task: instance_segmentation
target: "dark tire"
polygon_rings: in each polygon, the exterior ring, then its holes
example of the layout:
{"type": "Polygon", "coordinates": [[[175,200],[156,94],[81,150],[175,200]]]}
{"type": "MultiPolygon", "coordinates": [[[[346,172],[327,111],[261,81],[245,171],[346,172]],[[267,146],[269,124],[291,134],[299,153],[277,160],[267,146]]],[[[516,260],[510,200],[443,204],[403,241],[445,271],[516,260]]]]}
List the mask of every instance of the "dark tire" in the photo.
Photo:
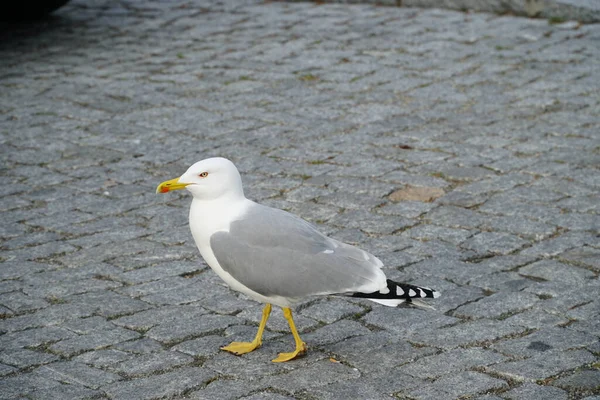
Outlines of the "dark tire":
{"type": "Polygon", "coordinates": [[[5,9],[2,16],[0,19],[6,21],[17,20],[17,21],[37,19],[43,17],[61,7],[70,1],[68,0],[51,0],[37,1],[24,0],[12,5],[11,10],[5,9]]]}

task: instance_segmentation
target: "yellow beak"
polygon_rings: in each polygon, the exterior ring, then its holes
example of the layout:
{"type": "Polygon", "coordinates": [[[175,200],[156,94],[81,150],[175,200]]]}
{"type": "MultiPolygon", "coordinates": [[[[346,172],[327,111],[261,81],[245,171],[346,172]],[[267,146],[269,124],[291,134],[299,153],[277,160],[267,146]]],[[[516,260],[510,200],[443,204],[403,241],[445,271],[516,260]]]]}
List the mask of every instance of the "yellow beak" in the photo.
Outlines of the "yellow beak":
{"type": "Polygon", "coordinates": [[[159,184],[156,190],[156,193],[166,193],[170,191],[183,189],[189,184],[180,183],[178,182],[180,178],[176,178],[163,182],[159,184]]]}

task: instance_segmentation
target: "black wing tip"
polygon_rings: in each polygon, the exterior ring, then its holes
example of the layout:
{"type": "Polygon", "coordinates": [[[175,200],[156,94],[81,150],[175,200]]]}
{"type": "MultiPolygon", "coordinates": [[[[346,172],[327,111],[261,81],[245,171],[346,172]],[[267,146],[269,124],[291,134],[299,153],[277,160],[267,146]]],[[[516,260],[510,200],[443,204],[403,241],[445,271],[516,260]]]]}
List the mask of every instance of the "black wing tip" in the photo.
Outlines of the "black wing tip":
{"type": "Polygon", "coordinates": [[[422,287],[404,283],[398,283],[388,279],[387,282],[387,292],[383,293],[380,291],[369,293],[362,293],[356,292],[350,296],[355,297],[373,299],[406,299],[407,301],[411,299],[430,298],[437,298],[441,296],[441,293],[433,289],[426,287],[422,287]]]}

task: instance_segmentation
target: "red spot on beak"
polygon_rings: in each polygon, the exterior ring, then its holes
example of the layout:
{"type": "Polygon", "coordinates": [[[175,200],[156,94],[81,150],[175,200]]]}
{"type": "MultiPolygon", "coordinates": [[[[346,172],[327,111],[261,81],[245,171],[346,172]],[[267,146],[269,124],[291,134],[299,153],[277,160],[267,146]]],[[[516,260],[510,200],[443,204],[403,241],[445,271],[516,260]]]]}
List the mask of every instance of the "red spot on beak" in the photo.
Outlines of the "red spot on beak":
{"type": "Polygon", "coordinates": [[[170,190],[169,189],[168,187],[164,187],[162,188],[161,189],[161,193],[166,193],[170,190]]]}

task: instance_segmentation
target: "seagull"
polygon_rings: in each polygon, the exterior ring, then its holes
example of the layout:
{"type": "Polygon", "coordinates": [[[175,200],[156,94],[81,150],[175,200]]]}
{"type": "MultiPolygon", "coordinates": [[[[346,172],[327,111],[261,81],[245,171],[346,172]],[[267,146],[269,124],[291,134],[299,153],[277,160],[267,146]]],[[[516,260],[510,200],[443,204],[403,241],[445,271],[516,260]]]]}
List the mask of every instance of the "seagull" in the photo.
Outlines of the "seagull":
{"type": "Polygon", "coordinates": [[[157,194],[186,188],[193,196],[189,214],[189,222],[191,233],[203,259],[229,287],[265,304],[257,333],[252,342],[233,342],[221,349],[237,355],[248,353],[261,346],[263,333],[273,305],[281,307],[295,341],[295,351],[278,354],[272,362],[285,362],[306,354],[306,344],[302,341],[294,324],[291,307],[310,296],[335,295],[362,298],[388,306],[410,305],[425,306],[418,299],[439,297],[440,293],[432,289],[388,280],[381,268],[384,264],[376,257],[368,252],[325,236],[313,225],[293,214],[253,202],[245,197],[240,172],[229,159],[215,157],[196,162],[180,177],[160,183],[157,188],[157,194]]]}

